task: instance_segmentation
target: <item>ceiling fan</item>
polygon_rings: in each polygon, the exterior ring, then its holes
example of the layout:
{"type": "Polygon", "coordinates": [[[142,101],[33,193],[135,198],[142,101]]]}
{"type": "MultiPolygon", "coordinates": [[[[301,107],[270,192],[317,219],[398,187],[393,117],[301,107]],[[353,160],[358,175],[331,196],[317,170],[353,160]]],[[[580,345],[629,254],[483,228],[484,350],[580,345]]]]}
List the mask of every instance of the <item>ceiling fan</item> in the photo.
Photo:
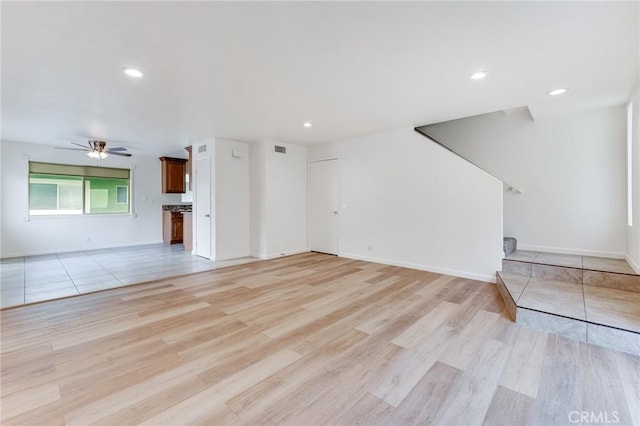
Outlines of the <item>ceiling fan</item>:
{"type": "Polygon", "coordinates": [[[123,147],[107,148],[106,147],[107,142],[103,141],[95,140],[89,140],[87,146],[73,142],[71,144],[82,148],[72,148],[56,147],[56,149],[85,151],[89,157],[99,159],[105,159],[109,154],[113,155],[129,157],[133,155],[122,151],[126,151],[127,149],[123,147]]]}

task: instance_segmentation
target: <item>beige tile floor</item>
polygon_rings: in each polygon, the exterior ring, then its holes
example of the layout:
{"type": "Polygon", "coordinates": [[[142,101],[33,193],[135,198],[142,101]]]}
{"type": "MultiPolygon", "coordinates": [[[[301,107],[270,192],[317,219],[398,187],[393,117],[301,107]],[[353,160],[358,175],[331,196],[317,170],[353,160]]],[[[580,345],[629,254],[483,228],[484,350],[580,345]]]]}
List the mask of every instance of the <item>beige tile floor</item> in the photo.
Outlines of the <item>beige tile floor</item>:
{"type": "Polygon", "coordinates": [[[187,254],[181,244],[172,245],[157,244],[151,245],[126,247],[5,259],[0,260],[0,308],[4,308],[42,301],[60,298],[138,283],[225,267],[255,261],[260,259],[248,257],[214,262],[200,257],[187,254]]]}
{"type": "Polygon", "coordinates": [[[594,285],[586,285],[563,281],[532,277],[506,272],[501,272],[502,279],[517,306],[542,312],[636,332],[640,332],[640,292],[594,285]]]}
{"type": "Polygon", "coordinates": [[[533,261],[533,263],[543,264],[557,266],[576,268],[582,268],[582,256],[576,255],[571,255],[548,253],[544,253],[540,252],[533,261]]]}
{"type": "Polygon", "coordinates": [[[558,254],[524,250],[517,250],[504,259],[515,260],[548,265],[587,269],[590,270],[630,274],[637,274],[624,259],[614,259],[575,255],[558,254]]]}
{"type": "Polygon", "coordinates": [[[514,301],[518,301],[523,291],[527,285],[531,277],[518,274],[506,272],[502,272],[503,281],[514,301]]]}
{"type": "Polygon", "coordinates": [[[635,273],[628,263],[623,259],[612,259],[602,258],[583,256],[583,269],[587,269],[591,270],[611,272],[630,274],[635,274],[635,273]]]}
{"type": "Polygon", "coordinates": [[[587,320],[598,324],[604,324],[637,332],[640,332],[640,293],[595,286],[584,286],[584,293],[586,317],[587,320]]]}
{"type": "Polygon", "coordinates": [[[518,306],[559,315],[571,318],[582,320],[586,320],[584,299],[582,285],[568,282],[537,278],[531,278],[526,287],[517,301],[518,306]]]}

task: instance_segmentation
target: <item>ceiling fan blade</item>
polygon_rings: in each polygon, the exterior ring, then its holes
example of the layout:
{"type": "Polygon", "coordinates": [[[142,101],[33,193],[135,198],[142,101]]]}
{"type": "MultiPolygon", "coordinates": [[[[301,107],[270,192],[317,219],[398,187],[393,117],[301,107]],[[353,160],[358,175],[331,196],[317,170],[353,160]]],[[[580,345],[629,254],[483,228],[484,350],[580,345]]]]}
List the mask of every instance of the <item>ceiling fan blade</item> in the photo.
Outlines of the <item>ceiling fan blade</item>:
{"type": "Polygon", "coordinates": [[[113,148],[107,148],[107,151],[111,152],[116,151],[126,151],[127,149],[128,148],[120,147],[115,147],[113,148]]]}
{"type": "Polygon", "coordinates": [[[106,151],[111,155],[115,155],[120,156],[131,157],[132,155],[133,154],[125,153],[116,152],[106,151]]]}
{"type": "Polygon", "coordinates": [[[91,151],[91,150],[84,148],[83,149],[77,148],[72,148],[58,147],[54,147],[54,149],[67,150],[74,150],[87,152],[91,151]]]}
{"type": "Polygon", "coordinates": [[[84,145],[77,143],[73,142],[69,142],[73,145],[79,146],[85,149],[88,149],[88,147],[84,145]]]}

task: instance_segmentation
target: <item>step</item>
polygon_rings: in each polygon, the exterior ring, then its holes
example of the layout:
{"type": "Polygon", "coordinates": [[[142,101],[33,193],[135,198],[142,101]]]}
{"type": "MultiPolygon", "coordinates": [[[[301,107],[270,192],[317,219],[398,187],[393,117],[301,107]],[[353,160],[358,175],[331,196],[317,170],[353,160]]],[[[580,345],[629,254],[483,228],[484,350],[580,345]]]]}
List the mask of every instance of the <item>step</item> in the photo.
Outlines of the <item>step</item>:
{"type": "Polygon", "coordinates": [[[503,261],[503,271],[497,273],[497,287],[511,316],[516,322],[575,339],[635,354],[640,354],[640,276],[617,262],[602,262],[578,260],[570,257],[552,259],[552,256],[537,256],[526,261],[525,256],[532,254],[516,251],[517,260],[509,257],[503,261]],[[536,257],[547,263],[535,263],[536,257]],[[584,269],[584,265],[593,269],[584,269]]]}
{"type": "Polygon", "coordinates": [[[566,255],[559,255],[547,253],[529,252],[517,249],[513,254],[502,260],[502,271],[533,277],[565,281],[629,291],[640,292],[640,276],[622,259],[613,259],[566,255]]]}

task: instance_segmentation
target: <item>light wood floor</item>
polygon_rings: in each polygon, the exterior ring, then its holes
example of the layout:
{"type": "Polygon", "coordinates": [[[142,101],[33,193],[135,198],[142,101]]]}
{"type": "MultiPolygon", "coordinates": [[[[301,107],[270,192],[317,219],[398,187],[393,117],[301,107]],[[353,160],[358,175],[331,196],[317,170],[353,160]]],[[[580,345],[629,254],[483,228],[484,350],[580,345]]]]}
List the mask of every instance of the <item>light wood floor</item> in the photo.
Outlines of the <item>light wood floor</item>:
{"type": "Polygon", "coordinates": [[[639,424],[639,357],[533,330],[509,321],[495,285],[429,273],[317,254],[304,254],[151,283],[1,311],[2,372],[1,424],[22,424],[139,424],[162,425],[193,424],[265,424],[317,425],[326,424],[429,424],[452,425],[478,424],[531,425],[569,424],[584,412],[624,425],[639,424]]]}

